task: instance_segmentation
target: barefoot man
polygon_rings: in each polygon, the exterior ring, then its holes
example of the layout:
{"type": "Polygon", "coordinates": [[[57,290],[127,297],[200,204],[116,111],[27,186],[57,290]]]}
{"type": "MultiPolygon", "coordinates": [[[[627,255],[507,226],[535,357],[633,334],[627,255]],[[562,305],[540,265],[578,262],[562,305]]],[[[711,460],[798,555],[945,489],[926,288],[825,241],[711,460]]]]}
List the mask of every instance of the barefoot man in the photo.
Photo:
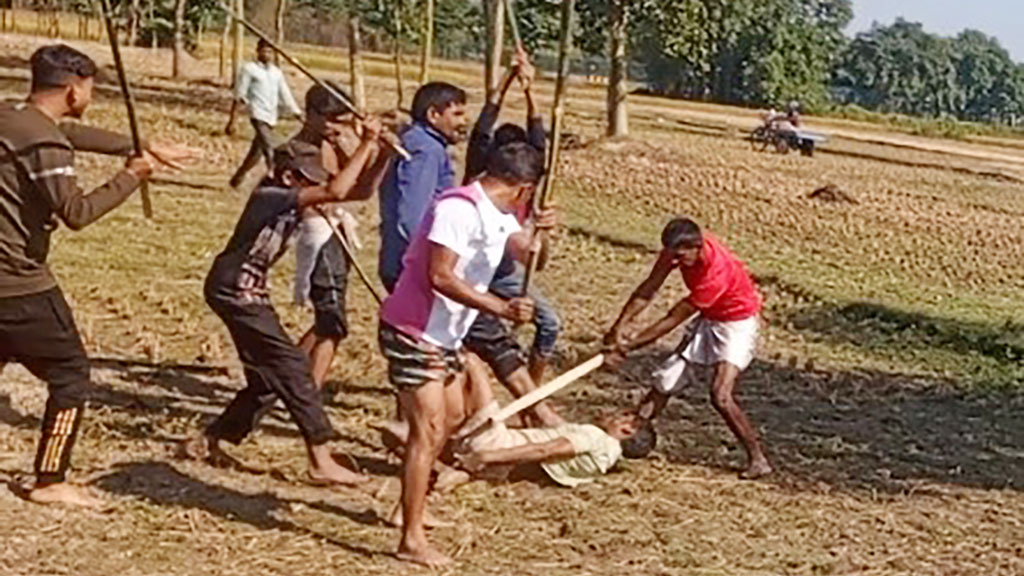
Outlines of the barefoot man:
{"type": "Polygon", "coordinates": [[[711,386],[711,402],[744,447],[748,456],[748,466],[742,477],[755,478],[771,473],[772,469],[764,454],[756,431],[733,396],[739,374],[754,359],[762,300],[744,264],[713,236],[702,231],[696,223],[687,218],[677,218],[668,223],[662,233],[662,249],[649,275],[632,294],[618,318],[604,338],[609,350],[608,365],[618,366],[627,354],[654,342],[684,323],[692,322],[690,333],[655,374],[655,383],[639,408],[641,417],[655,419],[667,403],[670,396],[682,386],[684,372],[690,363],[714,366],[715,374],[711,386]],[[666,316],[637,333],[626,334],[627,327],[646,308],[673,270],[679,270],[690,294],[675,305],[666,316]]]}
{"type": "Polygon", "coordinates": [[[327,484],[357,484],[366,479],[335,462],[328,443],[337,436],[325,412],[312,376],[309,359],[292,341],[285,331],[272,305],[268,287],[269,270],[285,252],[299,222],[303,210],[326,203],[343,201],[354,187],[358,177],[378,151],[379,120],[365,122],[362,141],[345,168],[332,177],[326,172],[318,149],[279,158],[273,180],[262,185],[253,192],[226,247],[217,257],[207,277],[204,290],[206,301],[227,326],[243,365],[247,385],[201,435],[188,441],[184,448],[190,457],[231,461],[220,451],[220,441],[240,444],[279,397],[297,425],[306,444],[309,463],[308,476],[311,481],[327,484]]]}
{"type": "Polygon", "coordinates": [[[529,202],[543,171],[543,158],[535,148],[521,142],[495,149],[488,157],[485,175],[469,186],[445,191],[431,204],[409,247],[397,283],[382,307],[379,334],[381,350],[388,362],[389,379],[398,390],[401,406],[409,421],[409,440],[405,451],[402,478],[403,533],[397,554],[400,559],[436,567],[450,561],[427,542],[424,524],[425,502],[432,468],[449,436],[464,420],[465,373],[460,362],[462,342],[479,311],[515,321],[526,321],[533,317],[533,302],[524,298],[504,300],[488,292],[488,286],[506,250],[524,260],[537,230],[551,227],[555,220],[552,210],[539,211],[533,230],[522,230],[514,214],[529,202]]]}
{"type": "MultiPolygon", "coordinates": [[[[299,340],[299,347],[310,357],[313,379],[318,388],[322,389],[339,344],[348,334],[346,299],[350,263],[343,247],[331,228],[340,231],[351,249],[358,249],[357,220],[342,204],[337,203],[315,208],[302,211],[296,245],[295,302],[300,305],[311,304],[314,312],[314,323],[299,340]]],[[[321,157],[324,168],[330,174],[336,174],[348,163],[360,140],[361,122],[346,104],[321,85],[314,85],[307,93],[305,99],[306,117],[302,129],[280,150],[304,151],[321,157]]],[[[346,198],[347,202],[368,200],[378,188],[391,158],[387,149],[382,148],[357,178],[346,198]]],[[[332,83],[332,88],[343,95],[345,91],[332,83]]]]}
{"type": "Polygon", "coordinates": [[[86,195],[77,185],[73,153],[79,149],[123,155],[127,139],[102,130],[59,126],[61,120],[81,117],[91,102],[97,66],[88,56],[63,44],[41,47],[31,56],[32,88],[26,102],[0,104],[0,362],[17,361],[48,385],[49,393],[42,424],[42,434],[35,462],[36,481],[26,496],[36,502],[94,506],[102,504],[83,488],[67,483],[66,476],[90,385],[90,366],[70,309],[47,264],[50,235],[59,220],[72,230],[79,230],[122,204],[150,175],[157,161],[171,165],[189,158],[191,151],[168,146],[149,145],[143,156],[129,158],[127,166],[105,184],[86,195]]]}

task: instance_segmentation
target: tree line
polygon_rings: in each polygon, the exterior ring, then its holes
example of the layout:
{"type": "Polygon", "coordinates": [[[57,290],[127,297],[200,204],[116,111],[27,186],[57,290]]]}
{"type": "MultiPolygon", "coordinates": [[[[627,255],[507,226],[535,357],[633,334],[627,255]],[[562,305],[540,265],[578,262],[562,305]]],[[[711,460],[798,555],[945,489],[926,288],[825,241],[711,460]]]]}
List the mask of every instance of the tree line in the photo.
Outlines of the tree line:
{"type": "MultiPolygon", "coordinates": [[[[854,15],[851,0],[577,0],[575,12],[576,70],[610,76],[609,107],[624,106],[626,79],[653,93],[741,105],[770,106],[797,100],[807,109],[822,110],[838,105],[854,105],[877,112],[974,121],[1012,123],[1024,115],[1024,70],[994,38],[970,29],[950,38],[927,32],[922,25],[900,19],[889,25],[879,25],[850,39],[843,33],[854,15]]],[[[427,78],[430,56],[494,60],[503,0],[229,0],[283,39],[348,47],[355,40],[369,50],[394,52],[396,72],[400,72],[402,53],[417,50],[421,52],[421,81],[427,78]]],[[[222,28],[227,42],[226,20],[213,0],[113,0],[115,10],[129,43],[191,50],[204,30],[222,28]]],[[[524,45],[544,64],[553,64],[559,29],[559,4],[551,0],[516,0],[515,5],[524,45]]],[[[22,6],[49,9],[62,5],[73,11],[92,11],[95,0],[21,0],[22,6]]]]}

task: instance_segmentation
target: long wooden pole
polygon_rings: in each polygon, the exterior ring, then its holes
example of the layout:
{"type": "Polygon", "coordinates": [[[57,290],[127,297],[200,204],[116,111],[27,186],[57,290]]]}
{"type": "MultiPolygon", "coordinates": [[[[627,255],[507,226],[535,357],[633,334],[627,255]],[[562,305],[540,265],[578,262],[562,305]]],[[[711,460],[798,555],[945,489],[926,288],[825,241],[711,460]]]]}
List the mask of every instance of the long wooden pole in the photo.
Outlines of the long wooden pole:
{"type": "MultiPolygon", "coordinates": [[[[358,119],[366,119],[365,114],[345,95],[312,73],[308,68],[285,51],[258,28],[236,13],[222,3],[218,3],[218,7],[238,23],[262,40],[272,49],[309,79],[323,88],[335,98],[344,103],[358,119]]],[[[411,159],[411,154],[398,143],[385,138],[386,143],[405,159],[411,159]]]]}
{"type": "Polygon", "coordinates": [[[602,366],[604,362],[604,354],[598,354],[579,365],[558,376],[545,384],[512,401],[489,418],[476,420],[470,419],[456,434],[455,440],[464,446],[474,437],[496,424],[504,422],[513,416],[541,402],[602,366]]]}
{"type": "Polygon", "coordinates": [[[316,210],[327,223],[330,227],[333,234],[339,241],[350,262],[355,269],[358,275],[376,301],[379,307],[383,302],[382,297],[356,259],[354,251],[347,241],[344,235],[335,225],[328,216],[326,212],[323,208],[318,206],[316,210]]]}
{"type": "Polygon", "coordinates": [[[546,399],[576,381],[602,366],[604,362],[604,354],[599,354],[508,404],[497,412],[491,419],[494,422],[502,422],[514,415],[546,399]]]}
{"type": "MultiPolygon", "coordinates": [[[[101,10],[105,25],[127,113],[133,144],[136,154],[143,155],[143,149],[135,109],[134,100],[128,82],[119,47],[116,28],[113,24],[110,14],[109,0],[101,0],[101,10]]],[[[149,191],[148,182],[143,181],[140,188],[143,210],[145,218],[152,218],[153,214],[149,191]]]]}
{"type": "MultiPolygon", "coordinates": [[[[569,62],[571,57],[573,17],[575,0],[562,0],[561,27],[557,77],[551,119],[551,140],[549,144],[546,172],[543,184],[535,206],[542,209],[549,206],[557,176],[565,96],[569,72],[569,62]]],[[[537,269],[541,249],[537,247],[530,252],[521,294],[526,295],[530,284],[537,269]]]]}
{"type": "Polygon", "coordinates": [[[503,4],[513,38],[514,46],[517,51],[523,49],[523,45],[517,20],[514,5],[514,0],[504,0],[503,4]]]}

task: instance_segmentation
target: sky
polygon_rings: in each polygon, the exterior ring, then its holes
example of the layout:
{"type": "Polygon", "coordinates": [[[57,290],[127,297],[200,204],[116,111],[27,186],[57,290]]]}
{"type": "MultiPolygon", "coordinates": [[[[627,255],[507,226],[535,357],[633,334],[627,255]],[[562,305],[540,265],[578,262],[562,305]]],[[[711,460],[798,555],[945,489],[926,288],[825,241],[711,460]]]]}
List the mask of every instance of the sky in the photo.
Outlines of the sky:
{"type": "Polygon", "coordinates": [[[899,15],[910,21],[922,22],[926,30],[945,35],[952,35],[966,28],[974,28],[998,39],[1017,61],[1024,62],[1024,35],[1021,30],[1024,25],[1024,0],[853,0],[854,20],[848,29],[850,35],[869,29],[873,21],[890,25],[899,15]]]}

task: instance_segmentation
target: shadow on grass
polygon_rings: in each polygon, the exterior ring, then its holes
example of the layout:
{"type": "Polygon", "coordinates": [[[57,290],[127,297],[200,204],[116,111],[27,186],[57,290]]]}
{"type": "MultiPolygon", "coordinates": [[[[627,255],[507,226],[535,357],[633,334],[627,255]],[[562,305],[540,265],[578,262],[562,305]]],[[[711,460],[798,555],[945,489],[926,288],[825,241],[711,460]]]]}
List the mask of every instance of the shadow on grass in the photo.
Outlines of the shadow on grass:
{"type": "Polygon", "coordinates": [[[343,517],[357,524],[376,527],[384,525],[384,521],[371,510],[350,510],[339,506],[317,502],[283,499],[269,493],[248,494],[225,487],[207,483],[187,475],[165,462],[150,461],[124,464],[93,482],[98,487],[113,494],[136,497],[158,506],[202,510],[229,521],[242,522],[260,529],[275,529],[310,536],[364,557],[393,556],[389,552],[373,550],[337,539],[283,518],[291,509],[292,505],[299,504],[330,514],[343,517]]]}
{"type": "Polygon", "coordinates": [[[1001,364],[1020,366],[1024,361],[1024,324],[1007,320],[1001,325],[968,322],[903,311],[876,303],[856,302],[847,305],[817,304],[792,311],[786,318],[796,331],[823,336],[830,340],[847,343],[870,349],[899,347],[906,348],[937,348],[964,355],[977,355],[1001,364]]]}
{"type": "Polygon", "coordinates": [[[0,397],[0,422],[15,428],[34,429],[38,429],[41,423],[40,419],[31,415],[23,414],[13,407],[10,396],[3,393],[0,397]]]}
{"type": "MultiPolygon", "coordinates": [[[[1009,388],[970,392],[944,381],[881,371],[822,371],[757,361],[741,376],[737,399],[763,434],[767,452],[780,473],[770,480],[803,488],[822,484],[842,489],[896,493],[911,490],[923,483],[938,483],[988,489],[1024,489],[1024,428],[1019,423],[1024,404],[1024,392],[1009,388]]],[[[706,375],[700,375],[695,384],[685,388],[658,420],[659,449],[670,461],[738,471],[745,462],[744,454],[709,402],[706,375]]],[[[598,391],[584,396],[580,405],[589,412],[605,409],[629,393],[635,399],[641,382],[650,383],[650,373],[664,355],[648,354],[631,361],[622,376],[605,373],[597,375],[598,391]]]]}

